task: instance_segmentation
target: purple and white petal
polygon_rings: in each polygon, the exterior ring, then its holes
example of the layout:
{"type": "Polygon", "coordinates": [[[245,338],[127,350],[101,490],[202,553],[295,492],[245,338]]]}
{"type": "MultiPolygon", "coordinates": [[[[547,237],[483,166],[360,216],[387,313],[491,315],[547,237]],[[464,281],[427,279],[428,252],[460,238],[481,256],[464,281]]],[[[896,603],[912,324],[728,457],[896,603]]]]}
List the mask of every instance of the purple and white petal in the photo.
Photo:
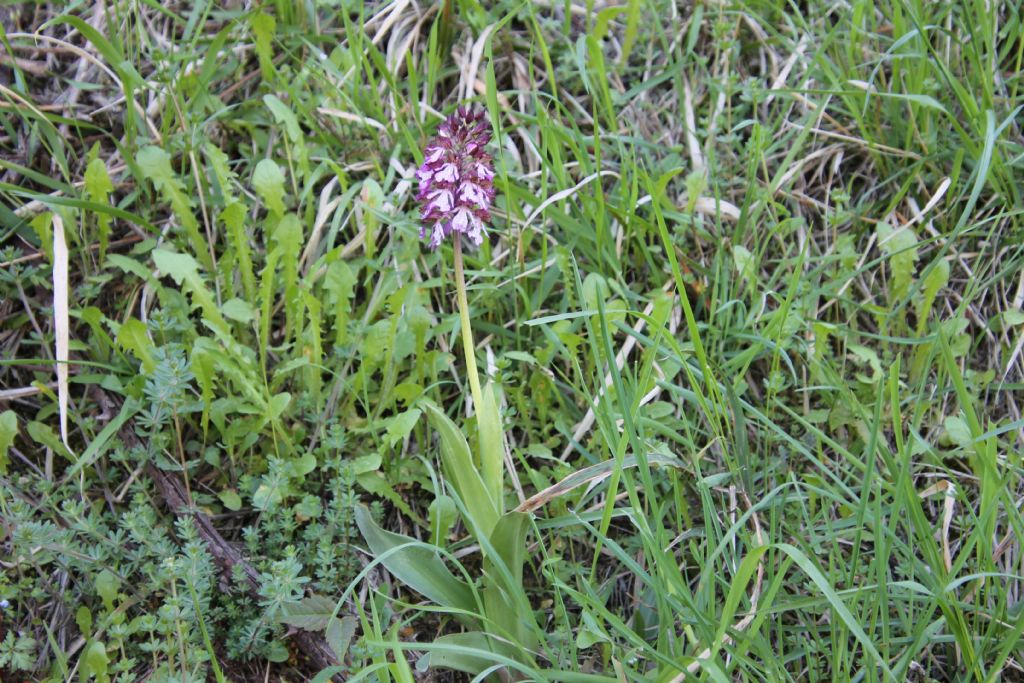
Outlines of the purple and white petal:
{"type": "Polygon", "coordinates": [[[459,175],[458,167],[452,163],[444,163],[434,174],[434,179],[438,182],[454,182],[458,181],[459,175]]]}
{"type": "Polygon", "coordinates": [[[476,246],[480,246],[483,240],[484,226],[480,218],[474,214],[470,214],[470,224],[468,229],[465,233],[472,243],[476,246]]]}
{"type": "Polygon", "coordinates": [[[493,180],[494,174],[488,163],[481,162],[477,162],[474,166],[475,175],[478,181],[487,182],[493,180]]]}
{"type": "Polygon", "coordinates": [[[457,231],[461,233],[465,233],[470,225],[472,214],[468,209],[460,207],[455,213],[451,221],[451,226],[453,231],[457,231]]]}
{"type": "Polygon", "coordinates": [[[480,186],[467,182],[461,185],[460,197],[463,202],[470,202],[478,206],[482,207],[490,203],[488,196],[480,186]]]}
{"type": "Polygon", "coordinates": [[[445,152],[445,150],[440,146],[435,145],[427,147],[424,164],[433,164],[439,162],[442,158],[445,152]]]}

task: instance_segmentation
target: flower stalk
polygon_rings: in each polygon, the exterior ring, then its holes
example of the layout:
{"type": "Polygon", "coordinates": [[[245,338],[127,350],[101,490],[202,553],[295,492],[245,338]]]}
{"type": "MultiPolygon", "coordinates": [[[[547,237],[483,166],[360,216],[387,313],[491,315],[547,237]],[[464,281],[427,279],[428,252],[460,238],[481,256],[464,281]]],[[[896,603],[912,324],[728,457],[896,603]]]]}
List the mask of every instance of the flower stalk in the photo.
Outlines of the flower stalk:
{"type": "Polygon", "coordinates": [[[476,363],[475,354],[475,346],[472,334],[464,273],[460,236],[457,232],[454,236],[454,263],[456,279],[456,291],[461,323],[464,354],[474,407],[474,410],[479,411],[482,401],[482,395],[476,363]]]}

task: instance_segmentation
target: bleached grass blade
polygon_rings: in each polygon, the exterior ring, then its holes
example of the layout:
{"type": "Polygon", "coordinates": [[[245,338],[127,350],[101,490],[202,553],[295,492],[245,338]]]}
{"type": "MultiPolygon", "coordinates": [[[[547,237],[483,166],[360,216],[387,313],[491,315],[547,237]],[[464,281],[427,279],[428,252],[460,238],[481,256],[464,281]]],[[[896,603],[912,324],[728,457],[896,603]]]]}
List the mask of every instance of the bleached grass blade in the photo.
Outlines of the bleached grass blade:
{"type": "Polygon", "coordinates": [[[55,342],[55,353],[58,393],[58,400],[61,440],[70,451],[67,434],[68,395],[69,324],[68,303],[68,254],[61,214],[54,212],[53,217],[53,235],[54,239],[53,256],[53,299],[55,342]]]}

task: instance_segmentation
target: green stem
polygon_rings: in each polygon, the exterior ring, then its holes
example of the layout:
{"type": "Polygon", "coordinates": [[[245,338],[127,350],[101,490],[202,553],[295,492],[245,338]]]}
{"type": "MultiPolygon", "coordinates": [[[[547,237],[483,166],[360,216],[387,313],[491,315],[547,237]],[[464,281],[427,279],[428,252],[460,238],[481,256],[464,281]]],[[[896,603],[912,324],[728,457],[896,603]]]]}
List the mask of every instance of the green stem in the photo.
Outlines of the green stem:
{"type": "Polygon", "coordinates": [[[457,301],[460,314],[464,352],[474,406],[474,411],[479,411],[482,404],[482,396],[476,364],[475,351],[470,322],[468,301],[467,301],[460,236],[458,232],[454,233],[454,263],[456,278],[457,301]]]}

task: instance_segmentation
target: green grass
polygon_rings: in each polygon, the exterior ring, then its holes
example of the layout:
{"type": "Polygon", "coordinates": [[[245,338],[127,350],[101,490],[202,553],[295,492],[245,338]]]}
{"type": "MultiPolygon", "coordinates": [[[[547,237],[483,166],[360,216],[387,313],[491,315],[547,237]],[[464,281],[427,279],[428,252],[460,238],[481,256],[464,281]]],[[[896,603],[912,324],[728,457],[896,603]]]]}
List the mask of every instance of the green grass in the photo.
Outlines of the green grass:
{"type": "Polygon", "coordinates": [[[0,600],[0,679],[101,680],[393,680],[474,680],[452,666],[503,681],[1015,681],[1024,677],[1022,464],[1024,373],[1023,31],[1020,2],[735,2],[686,4],[649,0],[528,3],[437,2],[157,3],[153,1],[0,7],[0,600]],[[414,172],[441,118],[465,102],[484,108],[493,127],[497,198],[488,243],[466,255],[470,315],[480,368],[494,382],[496,411],[470,405],[450,245],[432,253],[420,238],[414,172]],[[55,364],[54,218],[61,217],[70,254],[70,403],[67,445],[61,439],[55,364]],[[499,515],[576,473],[576,477],[493,533],[480,527],[481,493],[460,477],[483,458],[499,515]],[[246,561],[229,570],[215,533],[246,561]]]}

